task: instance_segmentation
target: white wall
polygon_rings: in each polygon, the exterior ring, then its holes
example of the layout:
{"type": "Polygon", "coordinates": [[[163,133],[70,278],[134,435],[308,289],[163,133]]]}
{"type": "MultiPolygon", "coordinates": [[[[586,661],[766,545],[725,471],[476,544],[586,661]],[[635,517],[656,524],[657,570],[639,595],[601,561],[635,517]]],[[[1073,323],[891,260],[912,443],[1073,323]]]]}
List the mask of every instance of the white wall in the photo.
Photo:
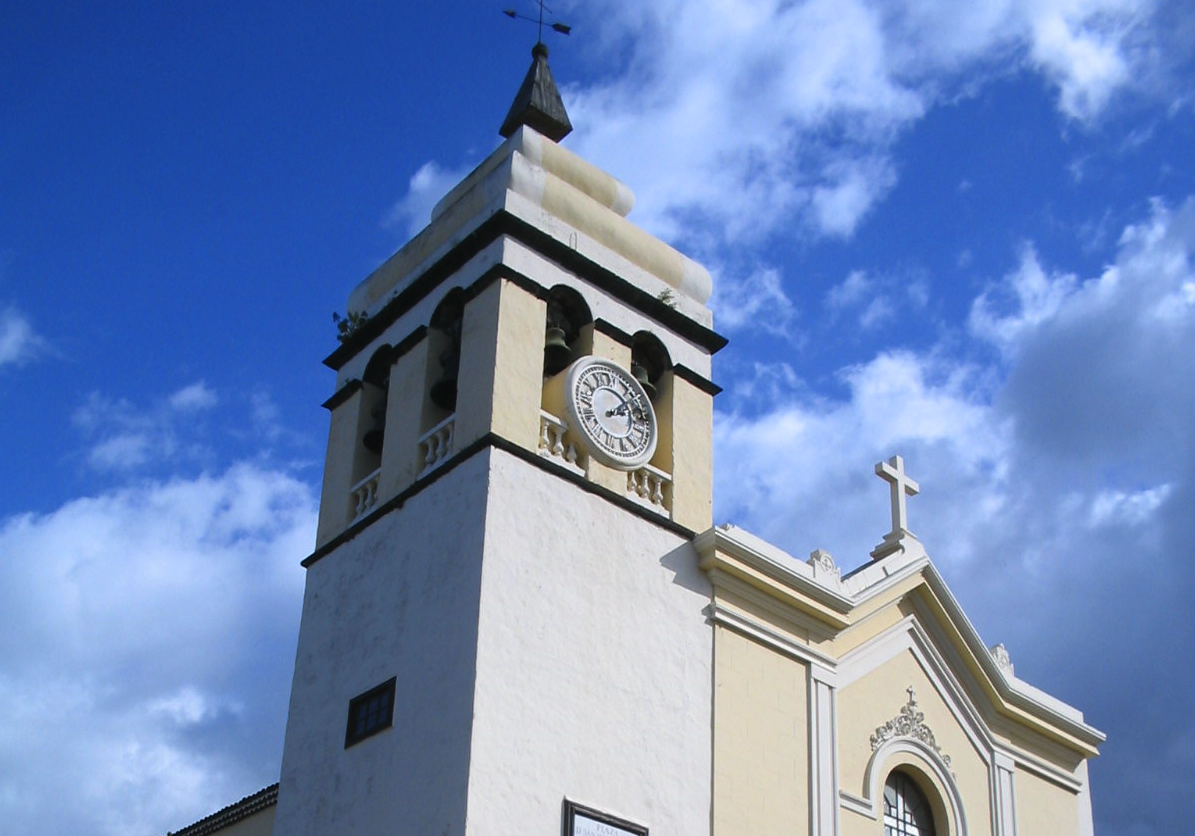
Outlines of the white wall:
{"type": "Polygon", "coordinates": [[[276,835],[299,836],[334,833],[456,836],[507,833],[558,834],[563,797],[648,825],[654,836],[696,836],[710,831],[712,630],[704,615],[710,589],[688,541],[503,451],[485,449],[309,568],[282,769],[276,835]],[[395,726],[346,750],[343,744],[349,699],[397,674],[395,726]]]}
{"type": "Polygon", "coordinates": [[[485,456],[476,456],[308,568],[298,652],[285,740],[275,833],[284,836],[373,833],[448,836],[463,834],[485,500],[485,456]],[[394,727],[344,750],[349,699],[397,674],[394,727]]]}
{"type": "Polygon", "coordinates": [[[501,451],[491,451],[486,556],[482,571],[479,643],[467,834],[479,836],[501,833],[559,834],[563,797],[647,825],[654,836],[697,836],[710,830],[712,631],[703,614],[711,592],[688,541],[501,451]]]}

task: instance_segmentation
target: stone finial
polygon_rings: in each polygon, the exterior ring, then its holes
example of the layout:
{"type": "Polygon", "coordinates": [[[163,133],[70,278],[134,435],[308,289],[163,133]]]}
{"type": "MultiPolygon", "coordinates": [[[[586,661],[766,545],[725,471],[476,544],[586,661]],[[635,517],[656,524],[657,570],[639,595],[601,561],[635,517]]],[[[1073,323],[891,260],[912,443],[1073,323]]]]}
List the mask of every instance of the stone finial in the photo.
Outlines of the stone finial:
{"type": "Polygon", "coordinates": [[[1003,643],[998,643],[989,648],[990,653],[999,668],[1010,677],[1015,675],[1014,668],[1010,655],[1003,643]]]}
{"type": "Polygon", "coordinates": [[[524,124],[557,143],[571,132],[572,127],[548,65],[548,47],[540,41],[532,49],[533,61],[500,129],[500,134],[507,138],[514,134],[524,124]]]}
{"type": "Polygon", "coordinates": [[[826,586],[838,589],[841,585],[841,571],[828,551],[821,549],[814,549],[806,562],[812,569],[814,578],[826,586]]]}

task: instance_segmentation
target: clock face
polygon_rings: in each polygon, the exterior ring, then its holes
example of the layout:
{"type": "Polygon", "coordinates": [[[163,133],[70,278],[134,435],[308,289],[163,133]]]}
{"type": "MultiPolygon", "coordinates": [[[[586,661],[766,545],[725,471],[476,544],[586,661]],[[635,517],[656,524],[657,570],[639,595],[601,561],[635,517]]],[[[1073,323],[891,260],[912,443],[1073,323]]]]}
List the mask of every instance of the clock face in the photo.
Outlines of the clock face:
{"type": "Polygon", "coordinates": [[[646,464],[654,454],[657,440],[656,421],[653,408],[642,386],[629,373],[610,361],[593,357],[582,357],[571,366],[566,377],[566,402],[572,426],[579,432],[593,456],[606,465],[625,470],[631,470],[646,464]]]}

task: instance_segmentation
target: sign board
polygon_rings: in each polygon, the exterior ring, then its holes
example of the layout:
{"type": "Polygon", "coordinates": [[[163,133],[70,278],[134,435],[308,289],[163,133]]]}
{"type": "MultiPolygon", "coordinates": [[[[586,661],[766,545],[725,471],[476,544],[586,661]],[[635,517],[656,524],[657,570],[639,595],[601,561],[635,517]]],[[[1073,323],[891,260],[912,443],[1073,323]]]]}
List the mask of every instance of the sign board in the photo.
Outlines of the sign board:
{"type": "Polygon", "coordinates": [[[647,828],[596,810],[565,800],[565,836],[649,836],[647,828]]]}

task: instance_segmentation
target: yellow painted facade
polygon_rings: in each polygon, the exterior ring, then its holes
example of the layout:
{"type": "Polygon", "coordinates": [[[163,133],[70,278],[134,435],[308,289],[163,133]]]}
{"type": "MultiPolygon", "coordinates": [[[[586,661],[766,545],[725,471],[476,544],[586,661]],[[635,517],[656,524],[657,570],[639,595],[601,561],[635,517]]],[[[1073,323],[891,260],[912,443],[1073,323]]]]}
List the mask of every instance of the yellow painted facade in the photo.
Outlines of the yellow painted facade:
{"type": "Polygon", "coordinates": [[[808,823],[809,743],[807,731],[807,670],[802,664],[724,627],[715,627],[713,836],[752,836],[764,833],[804,833],[808,823]]]}
{"type": "Polygon", "coordinates": [[[697,538],[701,564],[712,581],[715,662],[714,821],[716,834],[808,833],[820,836],[877,836],[883,833],[885,779],[897,770],[923,790],[931,806],[937,836],[1012,836],[1091,833],[1085,760],[1094,756],[1104,736],[1082,722],[1082,714],[1059,703],[1045,704],[1040,695],[1007,672],[981,643],[917,542],[908,537],[896,551],[844,579],[826,556],[803,563],[744,532],[720,527],[697,538]],[[795,717],[804,727],[791,732],[786,722],[795,717]],[[791,818],[797,808],[807,815],[797,824],[791,818]]]}
{"type": "Polygon", "coordinates": [[[1078,799],[1075,794],[1033,773],[1023,772],[1018,775],[1016,790],[1017,812],[1017,836],[1072,836],[1079,833],[1076,823],[1079,818],[1078,799]]]}

